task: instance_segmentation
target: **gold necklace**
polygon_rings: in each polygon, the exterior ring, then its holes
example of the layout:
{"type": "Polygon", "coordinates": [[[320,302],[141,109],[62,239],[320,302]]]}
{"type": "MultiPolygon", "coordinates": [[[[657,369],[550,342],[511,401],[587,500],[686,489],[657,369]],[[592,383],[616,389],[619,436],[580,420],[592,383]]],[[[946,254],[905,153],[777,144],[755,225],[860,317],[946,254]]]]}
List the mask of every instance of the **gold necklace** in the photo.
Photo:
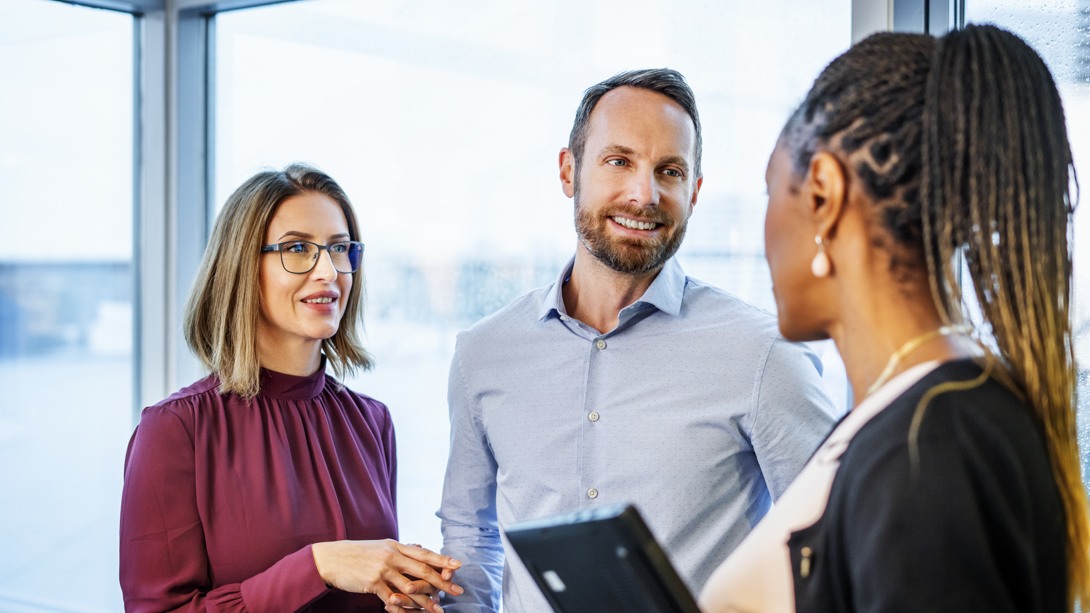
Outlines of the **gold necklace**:
{"type": "Polygon", "coordinates": [[[965,325],[954,325],[950,326],[943,326],[919,335],[910,339],[906,342],[892,354],[884,369],[867,390],[866,397],[872,394],[889,380],[902,360],[925,343],[937,337],[968,334],[971,328],[965,325]]]}

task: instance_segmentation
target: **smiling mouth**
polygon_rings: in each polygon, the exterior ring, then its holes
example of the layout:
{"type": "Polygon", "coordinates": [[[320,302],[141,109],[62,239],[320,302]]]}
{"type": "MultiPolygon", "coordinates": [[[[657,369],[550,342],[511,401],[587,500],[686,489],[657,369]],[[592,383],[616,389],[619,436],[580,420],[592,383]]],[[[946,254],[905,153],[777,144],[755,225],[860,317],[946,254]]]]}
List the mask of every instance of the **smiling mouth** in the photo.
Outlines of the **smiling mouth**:
{"type": "Polygon", "coordinates": [[[308,299],[303,300],[304,303],[315,304],[327,304],[331,303],[335,301],[335,299],[331,297],[322,297],[318,298],[308,299]]]}
{"type": "Polygon", "coordinates": [[[655,229],[661,224],[654,222],[637,220],[617,215],[610,218],[614,222],[623,227],[633,230],[642,230],[646,231],[655,229]]]}

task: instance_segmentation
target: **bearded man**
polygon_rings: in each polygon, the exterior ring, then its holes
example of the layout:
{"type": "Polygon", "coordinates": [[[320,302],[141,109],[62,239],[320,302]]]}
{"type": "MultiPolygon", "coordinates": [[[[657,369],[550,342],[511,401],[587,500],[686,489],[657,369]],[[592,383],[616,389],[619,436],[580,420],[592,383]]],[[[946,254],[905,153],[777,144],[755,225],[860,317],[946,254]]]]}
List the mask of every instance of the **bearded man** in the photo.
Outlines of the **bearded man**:
{"type": "Polygon", "coordinates": [[[446,611],[498,611],[501,598],[505,612],[548,611],[550,607],[516,556],[505,554],[501,530],[510,523],[619,502],[635,503],[691,590],[697,593],[715,568],[745,536],[792,481],[833,424],[833,411],[820,379],[820,362],[809,350],[780,338],[775,318],[728,293],[686,276],[675,258],[702,184],[700,124],[693,93],[681,74],[668,68],[623,72],[586,90],[568,142],[558,158],[564,195],[575,200],[576,253],[553,285],[528,293],[459,335],[449,377],[451,445],[440,515],[445,553],[463,562],[456,579],[466,593],[441,601],[446,611]]]}

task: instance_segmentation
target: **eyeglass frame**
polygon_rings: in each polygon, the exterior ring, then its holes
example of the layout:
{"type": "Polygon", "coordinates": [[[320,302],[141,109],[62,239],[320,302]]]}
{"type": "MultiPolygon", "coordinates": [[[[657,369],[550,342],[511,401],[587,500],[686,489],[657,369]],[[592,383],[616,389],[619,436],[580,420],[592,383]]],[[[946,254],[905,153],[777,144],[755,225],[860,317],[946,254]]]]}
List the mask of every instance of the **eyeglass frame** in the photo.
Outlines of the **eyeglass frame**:
{"type": "Polygon", "coordinates": [[[310,241],[300,239],[296,239],[273,244],[263,245],[260,250],[261,254],[275,252],[279,253],[282,266],[287,273],[292,274],[308,274],[312,272],[316,266],[320,258],[321,251],[325,250],[329,255],[330,261],[336,271],[340,274],[353,274],[358,271],[362,262],[362,256],[365,251],[365,244],[360,241],[339,241],[325,245],[310,241]],[[284,249],[286,245],[294,245],[304,243],[315,246],[318,250],[318,257],[314,258],[310,267],[307,271],[297,272],[289,270],[283,259],[284,249]],[[352,245],[357,243],[360,248],[360,261],[355,270],[347,271],[341,271],[336,265],[329,250],[331,247],[339,245],[352,245]]]}

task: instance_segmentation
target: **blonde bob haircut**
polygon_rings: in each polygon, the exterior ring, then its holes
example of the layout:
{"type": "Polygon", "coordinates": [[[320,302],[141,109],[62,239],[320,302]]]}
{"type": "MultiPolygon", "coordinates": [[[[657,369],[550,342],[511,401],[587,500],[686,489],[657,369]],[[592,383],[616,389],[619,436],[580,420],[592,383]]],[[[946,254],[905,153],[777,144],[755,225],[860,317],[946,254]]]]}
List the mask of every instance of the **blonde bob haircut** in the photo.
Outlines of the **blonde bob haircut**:
{"type": "MultiPolygon", "coordinates": [[[[280,204],[290,197],[306,193],[323,194],[339,204],[346,218],[351,240],[360,240],[359,226],[351,205],[343,189],[328,175],[307,165],[291,164],[282,171],[269,170],[257,173],[241,185],[227,200],[216,221],[185,308],[184,331],[187,344],[204,366],[220,379],[220,393],[254,397],[260,392],[260,362],[257,351],[257,333],[260,309],[259,265],[267,228],[280,204]]],[[[336,334],[321,343],[326,362],[339,378],[372,367],[374,361],[362,345],[363,279],[361,266],[349,292],[344,313],[336,334]]]]}

